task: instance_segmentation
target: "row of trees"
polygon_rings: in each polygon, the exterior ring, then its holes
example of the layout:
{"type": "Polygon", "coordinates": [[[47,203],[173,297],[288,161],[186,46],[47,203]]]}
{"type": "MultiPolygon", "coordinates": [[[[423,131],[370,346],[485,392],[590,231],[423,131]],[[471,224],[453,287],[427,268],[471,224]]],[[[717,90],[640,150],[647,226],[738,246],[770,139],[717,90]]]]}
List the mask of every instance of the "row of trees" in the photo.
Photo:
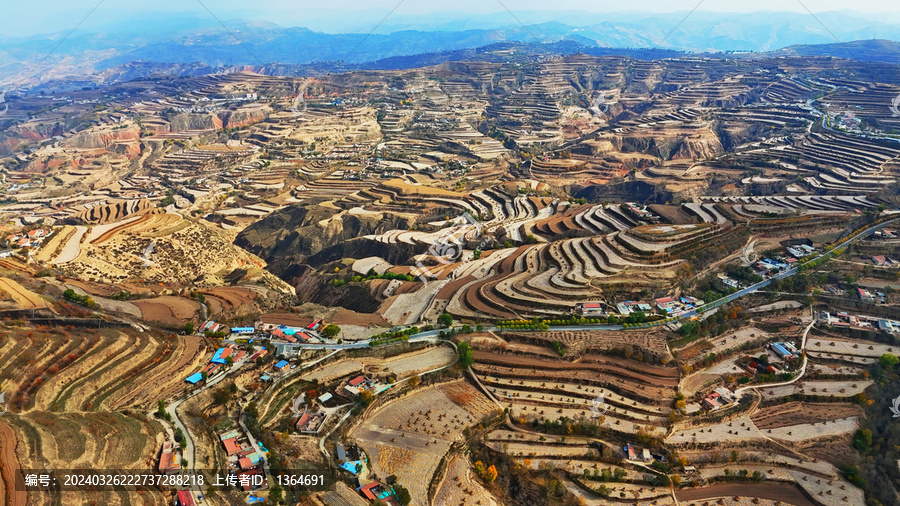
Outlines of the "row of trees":
{"type": "Polygon", "coordinates": [[[72,289],[68,289],[63,292],[63,297],[67,300],[81,305],[90,308],[96,307],[95,301],[88,295],[81,295],[72,289]]]}
{"type": "Polygon", "coordinates": [[[408,341],[411,336],[420,332],[419,327],[412,327],[401,331],[391,332],[387,332],[373,336],[370,342],[370,346],[377,346],[387,344],[391,344],[399,342],[408,341]]]}

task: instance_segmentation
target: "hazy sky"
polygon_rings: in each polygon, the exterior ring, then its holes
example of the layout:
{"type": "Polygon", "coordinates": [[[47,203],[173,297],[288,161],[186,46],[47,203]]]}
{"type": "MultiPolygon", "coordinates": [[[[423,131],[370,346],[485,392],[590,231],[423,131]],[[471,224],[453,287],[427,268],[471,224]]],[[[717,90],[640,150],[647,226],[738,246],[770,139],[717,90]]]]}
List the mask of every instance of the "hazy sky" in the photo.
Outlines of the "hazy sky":
{"type": "MultiPolygon", "coordinates": [[[[432,0],[346,0],[332,1],[280,0],[202,0],[216,18],[226,21],[239,19],[269,21],[285,26],[303,26],[321,31],[368,31],[396,7],[389,20],[403,20],[415,16],[432,15],[437,20],[465,18],[465,13],[482,14],[499,13],[509,16],[504,7],[514,11],[547,11],[547,20],[553,20],[553,11],[586,11],[598,13],[610,13],[618,11],[687,12],[697,7],[698,0],[631,0],[627,2],[604,0],[501,0],[455,0],[451,4],[432,0]]],[[[37,2],[2,0],[0,4],[0,38],[70,31],[98,4],[100,0],[37,0],[37,2]]],[[[751,2],[728,0],[703,0],[697,11],[720,12],[789,11],[807,13],[803,5],[813,12],[848,10],[867,14],[886,13],[891,21],[900,21],[900,3],[896,0],[803,0],[803,4],[796,0],[755,0],[751,2]]],[[[81,25],[78,31],[92,32],[112,29],[118,19],[138,18],[150,14],[177,18],[192,17],[209,20],[213,18],[198,0],[104,0],[81,25]]]]}

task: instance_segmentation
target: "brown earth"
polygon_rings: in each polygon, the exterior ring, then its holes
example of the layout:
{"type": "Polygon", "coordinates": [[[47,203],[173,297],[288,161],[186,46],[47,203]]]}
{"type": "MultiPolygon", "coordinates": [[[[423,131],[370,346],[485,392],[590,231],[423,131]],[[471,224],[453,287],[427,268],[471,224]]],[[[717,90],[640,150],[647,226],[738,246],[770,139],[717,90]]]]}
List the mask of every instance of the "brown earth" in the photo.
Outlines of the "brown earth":
{"type": "Polygon", "coordinates": [[[679,501],[695,501],[723,497],[756,497],[799,506],[817,506],[794,484],[768,482],[759,484],[751,483],[734,484],[730,483],[715,484],[711,486],[699,488],[687,488],[676,491],[676,496],[679,501]]]}
{"type": "Polygon", "coordinates": [[[350,325],[369,326],[371,325],[385,327],[390,327],[390,324],[378,314],[360,313],[340,307],[337,312],[331,319],[336,325],[350,325]]]}
{"type": "Polygon", "coordinates": [[[583,370],[587,369],[599,371],[612,372],[621,376],[649,383],[674,387],[678,385],[678,371],[674,369],[663,368],[649,369],[639,372],[612,365],[592,362],[582,362],[574,363],[562,361],[551,361],[537,358],[497,354],[476,350],[472,352],[476,363],[496,363],[528,368],[540,369],[545,372],[556,371],[583,370]]]}
{"type": "Polygon", "coordinates": [[[162,296],[154,299],[137,300],[133,303],[141,309],[144,319],[161,323],[168,325],[179,326],[183,325],[185,321],[193,319],[200,307],[199,303],[185,298],[170,296],[162,296]]]}
{"type": "Polygon", "coordinates": [[[0,290],[4,291],[10,294],[13,299],[24,309],[35,309],[48,307],[46,303],[41,297],[25,288],[17,282],[8,278],[0,277],[0,290]]]}
{"type": "Polygon", "coordinates": [[[15,453],[17,441],[15,433],[12,428],[0,421],[0,497],[4,497],[4,504],[11,506],[26,506],[27,494],[24,492],[19,492],[15,491],[15,471],[19,466],[15,453]]]}
{"type": "Polygon", "coordinates": [[[769,429],[807,423],[818,423],[856,416],[864,417],[864,411],[859,405],[848,403],[817,403],[792,402],[759,411],[751,417],[754,423],[761,429],[769,429]]]}

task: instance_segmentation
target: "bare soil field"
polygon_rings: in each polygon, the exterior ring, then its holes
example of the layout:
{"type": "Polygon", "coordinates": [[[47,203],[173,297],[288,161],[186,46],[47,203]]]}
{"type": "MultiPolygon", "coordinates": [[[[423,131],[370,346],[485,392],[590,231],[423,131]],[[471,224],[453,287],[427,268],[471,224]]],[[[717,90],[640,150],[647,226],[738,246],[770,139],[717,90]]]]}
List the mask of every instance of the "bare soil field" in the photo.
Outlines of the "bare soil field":
{"type": "Polygon", "coordinates": [[[810,380],[808,381],[802,381],[788,385],[778,386],[763,388],[759,390],[764,400],[769,400],[780,397],[796,394],[826,396],[848,398],[863,391],[874,382],[870,380],[837,380],[833,381],[823,380],[820,381],[810,380]]]}
{"type": "Polygon", "coordinates": [[[313,318],[292,313],[282,312],[274,312],[260,315],[259,320],[266,324],[293,326],[307,325],[313,318]]]}
{"type": "Polygon", "coordinates": [[[792,469],[790,472],[799,486],[806,490],[808,494],[814,498],[824,506],[842,506],[846,504],[865,504],[864,492],[841,478],[833,479],[827,479],[811,474],[792,469]]]}
{"type": "Polygon", "coordinates": [[[16,303],[24,309],[36,309],[48,307],[45,301],[38,295],[25,288],[16,281],[9,278],[0,277],[0,290],[9,294],[14,299],[16,303]]]}
{"type": "Polygon", "coordinates": [[[795,484],[769,482],[762,484],[749,484],[745,483],[737,484],[728,483],[718,484],[700,488],[685,488],[677,491],[676,496],[679,501],[707,501],[721,497],[752,497],[777,501],[798,506],[817,506],[814,502],[810,501],[795,484]]]}
{"type": "Polygon", "coordinates": [[[4,504],[10,506],[25,506],[27,503],[27,494],[24,492],[19,492],[15,491],[16,470],[20,467],[15,454],[17,443],[16,435],[12,428],[4,423],[0,422],[0,497],[4,498],[4,504]]]}
{"type": "Polygon", "coordinates": [[[226,309],[233,309],[244,304],[252,304],[259,296],[255,293],[245,288],[235,287],[216,287],[202,290],[201,292],[207,295],[215,297],[223,301],[226,309]]]}
{"type": "Polygon", "coordinates": [[[181,297],[167,296],[163,296],[152,299],[135,300],[133,303],[142,310],[144,319],[172,326],[182,326],[185,322],[194,318],[200,308],[200,304],[195,301],[181,297]]]}
{"type": "Polygon", "coordinates": [[[375,472],[380,475],[396,474],[400,482],[410,490],[414,505],[427,505],[427,488],[441,458],[447,451],[453,441],[461,437],[463,429],[478,422],[482,416],[496,408],[489,400],[467,383],[460,381],[448,385],[427,388],[393,401],[378,409],[351,434],[369,455],[375,472]]]}
{"type": "Polygon", "coordinates": [[[21,273],[26,274],[30,276],[35,273],[35,269],[28,265],[22,262],[15,258],[10,257],[8,258],[0,259],[0,268],[7,269],[12,271],[21,273]]]}
{"type": "Polygon", "coordinates": [[[120,287],[107,284],[84,281],[73,279],[65,279],[65,284],[74,287],[80,288],[92,296],[110,297],[121,291],[120,287]]]}
{"type": "MultiPolygon", "coordinates": [[[[539,369],[546,371],[589,370],[608,372],[647,383],[674,387],[678,385],[678,370],[674,368],[656,367],[638,363],[633,361],[627,361],[628,368],[605,363],[596,362],[586,360],[590,357],[598,360],[601,356],[586,356],[584,361],[578,362],[568,362],[559,360],[552,362],[532,357],[503,354],[498,354],[477,350],[472,353],[476,362],[505,364],[519,367],[539,369]],[[631,370],[632,366],[638,371],[631,370]]],[[[616,360],[621,363],[626,361],[609,357],[608,360],[616,360]]]]}
{"type": "Polygon", "coordinates": [[[87,227],[81,226],[77,226],[75,232],[67,238],[66,242],[61,247],[60,252],[52,262],[55,265],[66,263],[76,259],[80,254],[80,245],[84,236],[87,231],[87,227]]]}
{"type": "Polygon", "coordinates": [[[494,497],[489,493],[471,473],[468,461],[463,457],[455,456],[450,459],[444,480],[435,497],[435,504],[450,506],[473,506],[477,505],[486,506],[494,506],[498,504],[494,497]]]}
{"type": "Polygon", "coordinates": [[[859,425],[859,419],[856,415],[848,417],[824,421],[820,423],[802,423],[785,427],[767,429],[764,431],[767,436],[784,441],[801,442],[824,439],[845,434],[849,434],[857,429],[859,425]]]}
{"type": "Polygon", "coordinates": [[[33,258],[38,262],[48,262],[55,258],[57,250],[67,243],[70,238],[74,235],[77,230],[75,226],[69,225],[65,225],[57,231],[55,235],[50,240],[43,243],[39,252],[33,258]]]}
{"type": "Polygon", "coordinates": [[[338,325],[376,326],[379,327],[390,327],[390,325],[384,318],[377,314],[373,313],[360,313],[343,308],[339,308],[337,312],[331,317],[332,322],[338,325]]]}
{"type": "Polygon", "coordinates": [[[178,344],[169,356],[176,360],[168,360],[165,365],[158,370],[146,375],[146,380],[140,388],[121,390],[108,399],[109,406],[152,405],[153,401],[161,398],[165,398],[179,391],[184,389],[183,377],[186,371],[192,371],[201,364],[207,356],[199,336],[179,336],[177,342],[178,344]]]}
{"type": "Polygon", "coordinates": [[[763,435],[748,416],[744,415],[734,419],[706,426],[685,428],[674,432],[665,440],[671,444],[688,444],[692,443],[709,444],[721,443],[725,441],[734,442],[765,439],[763,435]]]}
{"type": "Polygon", "coordinates": [[[394,372],[400,380],[415,373],[419,373],[450,364],[457,360],[457,355],[452,348],[445,346],[437,346],[387,359],[387,360],[364,358],[360,360],[370,366],[369,370],[380,372],[394,372]]]}
{"type": "Polygon", "coordinates": [[[721,377],[728,374],[739,375],[744,372],[736,363],[737,357],[721,362],[710,367],[696,372],[682,379],[680,389],[689,398],[700,389],[721,377]]]}
{"type": "Polygon", "coordinates": [[[850,417],[864,415],[861,407],[855,404],[847,403],[819,403],[792,402],[762,410],[751,416],[754,422],[761,430],[777,428],[806,423],[820,423],[850,417]]]}
{"type": "Polygon", "coordinates": [[[504,337],[511,341],[518,340],[528,342],[535,340],[541,340],[550,343],[558,340],[574,353],[578,353],[588,350],[606,350],[614,348],[620,348],[626,344],[635,347],[639,347],[663,355],[667,354],[666,336],[667,330],[657,329],[634,330],[625,332],[617,331],[592,330],[580,331],[555,331],[520,333],[513,332],[503,332],[504,337]]]}
{"type": "Polygon", "coordinates": [[[317,380],[321,383],[325,383],[339,377],[363,371],[364,365],[361,361],[349,360],[340,360],[326,365],[309,373],[303,374],[303,378],[310,381],[317,380]]]}
{"type": "Polygon", "coordinates": [[[828,355],[844,355],[856,357],[868,357],[875,358],[879,357],[885,353],[897,353],[900,349],[895,345],[887,345],[868,341],[856,340],[833,339],[817,337],[809,337],[807,344],[807,348],[810,353],[816,353],[828,355]]]}

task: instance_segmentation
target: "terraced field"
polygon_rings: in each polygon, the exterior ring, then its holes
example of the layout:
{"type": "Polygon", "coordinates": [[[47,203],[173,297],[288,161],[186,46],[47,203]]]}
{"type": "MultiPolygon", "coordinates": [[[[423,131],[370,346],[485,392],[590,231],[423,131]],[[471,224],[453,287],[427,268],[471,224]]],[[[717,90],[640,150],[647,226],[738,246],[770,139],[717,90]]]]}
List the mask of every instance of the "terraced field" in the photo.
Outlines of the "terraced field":
{"type": "Polygon", "coordinates": [[[473,369],[484,384],[496,398],[511,408],[511,416],[520,423],[567,418],[571,420],[586,420],[614,431],[633,434],[641,430],[664,433],[678,381],[678,369],[644,364],[630,360],[587,354],[572,362],[541,356],[530,356],[521,352],[514,354],[504,354],[476,349],[473,354],[476,362],[473,369]]]}
{"type": "Polygon", "coordinates": [[[496,406],[466,382],[456,382],[436,387],[427,388],[387,404],[368,417],[365,423],[354,430],[351,435],[369,455],[375,472],[381,475],[396,474],[400,482],[407,486],[416,504],[425,504],[428,486],[441,458],[447,451],[453,441],[461,438],[463,429],[480,421],[485,415],[497,411],[496,406]]]}
{"type": "MultiPolygon", "coordinates": [[[[197,338],[178,339],[162,334],[122,332],[109,329],[87,329],[74,332],[67,330],[22,329],[0,338],[0,378],[6,391],[9,410],[2,420],[16,435],[1,442],[5,467],[10,458],[8,442],[16,440],[14,459],[21,468],[47,467],[61,469],[77,468],[144,469],[153,468],[160,443],[155,436],[164,430],[159,423],[143,415],[151,410],[158,398],[184,390],[183,371],[196,366],[205,354],[197,338]],[[31,364],[27,368],[19,367],[23,363],[31,364]]],[[[90,494],[91,499],[113,504],[121,502],[118,493],[90,494]]],[[[149,502],[162,503],[166,499],[157,491],[147,491],[144,496],[149,502]]],[[[28,498],[28,504],[44,504],[48,498],[28,498]]]]}
{"type": "Polygon", "coordinates": [[[513,318],[537,314],[560,314],[569,310],[576,301],[590,300],[602,297],[603,287],[627,283],[631,286],[663,286],[672,281],[685,263],[682,257],[709,241],[727,241],[733,230],[712,225],[679,227],[643,226],[604,235],[519,247],[511,254],[493,263],[487,276],[471,279],[459,288],[447,307],[451,312],[460,316],[480,318],[513,318]]]}

